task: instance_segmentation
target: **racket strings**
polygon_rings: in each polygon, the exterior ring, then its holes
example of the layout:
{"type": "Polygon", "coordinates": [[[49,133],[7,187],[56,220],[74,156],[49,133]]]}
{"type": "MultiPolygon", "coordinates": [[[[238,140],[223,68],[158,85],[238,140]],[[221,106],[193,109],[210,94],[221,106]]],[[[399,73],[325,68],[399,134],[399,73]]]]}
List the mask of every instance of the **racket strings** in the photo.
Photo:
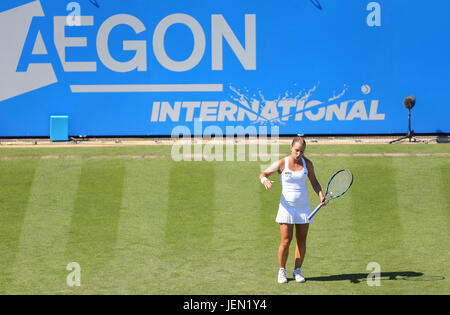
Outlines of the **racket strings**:
{"type": "Polygon", "coordinates": [[[335,197],[340,195],[346,191],[347,191],[350,186],[351,185],[353,180],[353,176],[351,172],[347,170],[342,170],[335,175],[329,183],[327,195],[330,195],[331,197],[335,197]]]}

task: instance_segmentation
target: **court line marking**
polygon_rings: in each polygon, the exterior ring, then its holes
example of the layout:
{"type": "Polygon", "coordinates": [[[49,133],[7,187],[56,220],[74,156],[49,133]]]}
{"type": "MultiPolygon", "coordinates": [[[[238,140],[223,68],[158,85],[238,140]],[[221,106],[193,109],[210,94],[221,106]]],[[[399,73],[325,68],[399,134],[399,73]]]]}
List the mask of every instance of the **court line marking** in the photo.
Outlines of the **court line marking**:
{"type": "MultiPolygon", "coordinates": [[[[132,155],[120,154],[122,155],[94,155],[90,156],[72,155],[54,155],[32,156],[6,156],[0,157],[0,160],[6,161],[9,160],[28,160],[33,159],[44,160],[53,159],[51,160],[64,159],[79,159],[83,158],[92,159],[147,159],[170,158],[170,155],[147,154],[143,155],[136,154],[132,155]]],[[[408,153],[401,152],[397,153],[322,153],[312,153],[304,155],[307,157],[409,157],[450,156],[450,152],[426,153],[408,153]]],[[[251,154],[250,157],[285,157],[288,153],[274,154],[251,154]]],[[[213,157],[216,155],[200,154],[183,154],[183,157],[191,158],[206,157],[213,157]]]]}

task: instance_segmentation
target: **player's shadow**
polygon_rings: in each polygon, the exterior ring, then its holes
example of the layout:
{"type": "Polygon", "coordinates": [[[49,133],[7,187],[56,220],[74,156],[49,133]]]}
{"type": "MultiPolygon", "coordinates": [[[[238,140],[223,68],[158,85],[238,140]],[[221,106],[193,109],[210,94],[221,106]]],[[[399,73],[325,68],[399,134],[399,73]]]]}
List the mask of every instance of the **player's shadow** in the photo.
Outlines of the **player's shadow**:
{"type": "MultiPolygon", "coordinates": [[[[313,277],[308,277],[306,281],[349,281],[352,283],[359,283],[366,280],[369,275],[368,273],[357,273],[353,274],[345,274],[325,276],[313,277]]],[[[420,272],[406,271],[402,271],[398,272],[380,272],[380,280],[415,280],[419,281],[424,274],[420,272]]],[[[441,280],[445,277],[434,277],[421,280],[425,281],[436,280],[441,280]]]]}

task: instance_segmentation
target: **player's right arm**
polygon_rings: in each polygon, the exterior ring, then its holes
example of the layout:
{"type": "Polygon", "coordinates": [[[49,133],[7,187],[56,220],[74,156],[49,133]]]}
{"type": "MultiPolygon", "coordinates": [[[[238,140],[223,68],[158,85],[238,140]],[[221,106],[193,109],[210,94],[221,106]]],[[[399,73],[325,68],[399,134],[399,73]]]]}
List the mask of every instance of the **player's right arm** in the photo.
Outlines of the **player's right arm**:
{"type": "Polygon", "coordinates": [[[272,185],[275,181],[270,180],[268,179],[273,173],[277,172],[281,173],[281,168],[284,164],[283,163],[283,159],[282,158],[281,160],[274,162],[265,170],[260,174],[259,179],[261,183],[265,186],[266,190],[270,189],[272,185]]]}

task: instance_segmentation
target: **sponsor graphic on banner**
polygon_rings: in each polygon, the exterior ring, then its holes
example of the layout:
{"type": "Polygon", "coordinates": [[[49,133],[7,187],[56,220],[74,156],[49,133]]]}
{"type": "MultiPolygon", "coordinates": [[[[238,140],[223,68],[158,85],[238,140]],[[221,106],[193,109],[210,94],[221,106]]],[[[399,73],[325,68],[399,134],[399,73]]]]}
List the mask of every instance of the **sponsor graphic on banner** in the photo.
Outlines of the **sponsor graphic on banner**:
{"type": "MultiPolygon", "coordinates": [[[[18,71],[17,66],[25,45],[24,41],[28,36],[30,25],[34,17],[40,17],[44,16],[42,8],[38,2],[31,2],[30,4],[24,5],[12,10],[4,12],[0,15],[0,42],[2,43],[0,63],[0,101],[6,100],[15,96],[24,94],[31,91],[36,90],[57,82],[56,76],[52,66],[50,64],[36,63],[32,63],[23,71],[18,71]]],[[[34,55],[45,55],[47,52],[42,39],[42,35],[39,31],[35,34],[35,42],[31,52],[34,55]]]]}
{"type": "Polygon", "coordinates": [[[450,32],[450,23],[445,14],[450,8],[449,1],[440,0],[427,5],[422,1],[319,1],[195,0],[190,1],[172,0],[164,2],[154,0],[62,1],[41,0],[25,1],[4,0],[0,6],[0,137],[49,136],[49,116],[64,115],[69,117],[69,134],[95,136],[146,136],[171,135],[176,127],[186,126],[192,135],[203,134],[205,129],[212,126],[222,134],[258,134],[261,126],[276,126],[279,134],[362,134],[403,133],[407,131],[407,113],[401,102],[406,95],[415,95],[418,104],[412,111],[415,133],[449,133],[450,129],[447,118],[450,113],[444,96],[450,77],[450,44],[446,39],[450,32]],[[193,125],[197,118],[203,124],[200,130],[193,125]]]}

